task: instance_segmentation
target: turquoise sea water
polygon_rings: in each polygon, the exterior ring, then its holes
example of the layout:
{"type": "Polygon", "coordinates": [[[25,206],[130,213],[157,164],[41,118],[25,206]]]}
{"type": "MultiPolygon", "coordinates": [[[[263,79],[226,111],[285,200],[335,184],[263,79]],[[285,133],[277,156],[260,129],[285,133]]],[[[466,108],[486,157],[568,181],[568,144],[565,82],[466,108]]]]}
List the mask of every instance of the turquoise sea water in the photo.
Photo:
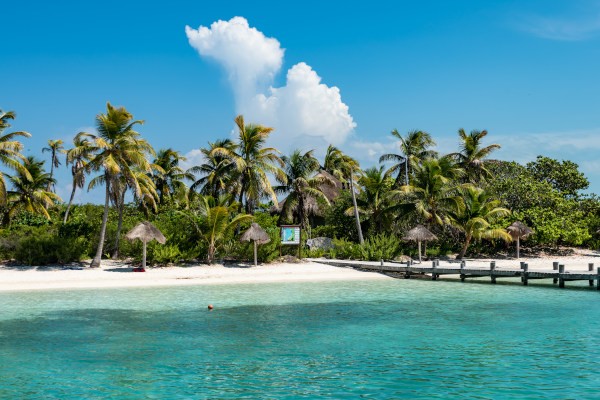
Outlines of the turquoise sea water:
{"type": "Polygon", "coordinates": [[[0,295],[0,399],[150,398],[155,399],[219,398],[383,398],[568,399],[600,398],[600,355],[597,347],[600,336],[600,293],[593,290],[562,290],[544,287],[408,280],[359,282],[303,283],[4,293],[0,295]],[[210,312],[205,308],[210,302],[216,308],[210,312]]]}

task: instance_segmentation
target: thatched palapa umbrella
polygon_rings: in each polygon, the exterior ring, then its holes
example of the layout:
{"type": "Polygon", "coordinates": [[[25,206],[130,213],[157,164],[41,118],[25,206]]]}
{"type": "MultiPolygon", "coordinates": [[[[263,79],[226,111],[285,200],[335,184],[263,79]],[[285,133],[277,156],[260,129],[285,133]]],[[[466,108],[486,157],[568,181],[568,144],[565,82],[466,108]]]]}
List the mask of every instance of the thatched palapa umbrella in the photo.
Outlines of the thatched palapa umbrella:
{"type": "Polygon", "coordinates": [[[245,232],[243,234],[240,239],[242,241],[254,241],[254,265],[257,266],[257,244],[264,244],[270,242],[270,238],[266,231],[256,223],[252,223],[249,229],[245,232]]]}
{"type": "Polygon", "coordinates": [[[154,225],[147,221],[143,221],[137,225],[126,234],[126,239],[131,240],[140,239],[143,243],[142,269],[145,269],[146,263],[146,247],[148,242],[154,239],[155,240],[162,244],[166,243],[166,239],[159,229],[154,226],[154,225]]]}
{"type": "Polygon", "coordinates": [[[519,221],[516,221],[507,228],[508,232],[513,239],[513,241],[516,240],[517,244],[517,258],[520,259],[520,238],[525,239],[533,233],[534,233],[532,229],[528,227],[523,223],[519,221]]]}
{"type": "Polygon", "coordinates": [[[407,241],[416,241],[418,244],[419,261],[421,261],[421,242],[424,242],[433,240],[437,240],[437,236],[432,233],[424,226],[419,224],[414,228],[407,232],[403,239],[407,241]]]}

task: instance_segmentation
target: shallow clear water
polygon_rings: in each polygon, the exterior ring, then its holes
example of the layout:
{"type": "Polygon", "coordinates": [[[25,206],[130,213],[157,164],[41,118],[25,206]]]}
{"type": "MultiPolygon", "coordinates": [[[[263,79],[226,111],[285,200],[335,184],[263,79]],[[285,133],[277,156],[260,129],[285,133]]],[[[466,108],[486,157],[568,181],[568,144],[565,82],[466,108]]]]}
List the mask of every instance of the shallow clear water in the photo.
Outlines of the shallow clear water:
{"type": "Polygon", "coordinates": [[[214,398],[471,398],[572,399],[598,398],[600,362],[597,343],[600,336],[600,293],[593,290],[562,290],[544,287],[408,280],[390,280],[365,282],[305,283],[6,293],[0,295],[0,399],[154,398],[159,399],[214,398]],[[205,310],[208,303],[216,305],[212,312],[205,310]]]}

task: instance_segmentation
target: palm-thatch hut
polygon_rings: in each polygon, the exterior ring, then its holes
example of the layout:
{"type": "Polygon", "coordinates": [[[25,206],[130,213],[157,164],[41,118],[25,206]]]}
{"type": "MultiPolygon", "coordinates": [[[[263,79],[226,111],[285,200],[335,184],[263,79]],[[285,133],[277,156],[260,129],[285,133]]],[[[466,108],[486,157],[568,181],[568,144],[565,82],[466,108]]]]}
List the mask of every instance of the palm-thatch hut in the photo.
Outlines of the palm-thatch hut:
{"type": "Polygon", "coordinates": [[[437,236],[435,235],[422,225],[419,224],[414,228],[408,231],[404,237],[403,236],[403,240],[410,241],[416,241],[418,244],[419,261],[422,261],[421,250],[421,242],[425,242],[435,240],[437,240],[437,236]]]}
{"type": "Polygon", "coordinates": [[[264,244],[270,242],[270,238],[266,231],[256,223],[252,223],[250,227],[247,231],[243,233],[240,239],[242,241],[254,241],[254,265],[257,266],[257,244],[264,244]]]}
{"type": "Polygon", "coordinates": [[[324,170],[320,170],[317,175],[323,178],[323,183],[319,184],[319,188],[324,194],[330,202],[336,199],[340,194],[344,186],[342,182],[337,178],[328,172],[324,170]]]}
{"type": "Polygon", "coordinates": [[[523,223],[519,221],[516,221],[507,228],[507,230],[512,239],[517,242],[517,246],[516,250],[517,258],[518,260],[520,257],[520,239],[525,239],[529,236],[534,233],[532,229],[528,227],[523,223]]]}
{"type": "Polygon", "coordinates": [[[136,239],[140,239],[143,244],[142,267],[142,271],[145,270],[146,262],[146,252],[147,242],[152,240],[156,240],[163,245],[167,241],[161,231],[148,221],[143,221],[137,225],[126,234],[125,238],[131,241],[136,239]]]}

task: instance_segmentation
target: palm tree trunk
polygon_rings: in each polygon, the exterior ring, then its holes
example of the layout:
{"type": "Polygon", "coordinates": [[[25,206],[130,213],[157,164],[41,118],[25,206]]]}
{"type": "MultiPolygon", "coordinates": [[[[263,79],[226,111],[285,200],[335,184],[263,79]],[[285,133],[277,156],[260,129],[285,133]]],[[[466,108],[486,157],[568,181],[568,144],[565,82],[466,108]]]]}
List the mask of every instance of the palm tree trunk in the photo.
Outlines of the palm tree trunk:
{"type": "Polygon", "coordinates": [[[301,229],[305,229],[307,228],[305,218],[305,208],[304,210],[305,205],[304,198],[302,194],[299,195],[298,208],[298,216],[301,229]]]}
{"type": "Polygon", "coordinates": [[[55,157],[54,152],[52,152],[51,161],[50,181],[51,182],[48,182],[46,190],[49,192],[50,192],[52,187],[52,183],[51,181],[53,177],[54,165],[54,161],[55,157]]]}
{"type": "Polygon", "coordinates": [[[210,242],[207,251],[207,261],[209,265],[212,265],[214,258],[215,248],[214,243],[210,242]]]}
{"type": "Polygon", "coordinates": [[[239,207],[238,212],[241,213],[243,209],[243,203],[245,184],[245,176],[243,173],[241,179],[240,184],[239,203],[239,207]]]}
{"type": "Polygon", "coordinates": [[[63,224],[66,224],[71,206],[73,201],[77,186],[74,180],[73,185],[73,187],[72,192],[70,196],[69,202],[66,209],[65,214],[63,221],[63,224]]]}
{"type": "Polygon", "coordinates": [[[100,267],[102,254],[103,254],[103,247],[104,243],[108,217],[109,208],[110,200],[110,180],[107,173],[105,173],[106,188],[105,201],[105,205],[102,222],[100,234],[99,241],[96,254],[90,265],[93,268],[100,267]]]}
{"type": "Polygon", "coordinates": [[[117,204],[119,213],[118,218],[118,223],[113,253],[111,258],[116,259],[119,257],[119,252],[120,236],[122,228],[124,205],[125,187],[122,192],[119,200],[119,204],[117,204]]]}
{"type": "Polygon", "coordinates": [[[462,260],[466,252],[472,238],[470,234],[467,234],[466,236],[465,243],[458,256],[457,259],[462,260]]]}
{"type": "Polygon", "coordinates": [[[360,245],[364,244],[364,241],[361,228],[359,215],[354,188],[353,179],[353,175],[351,171],[350,174],[350,189],[351,191],[353,204],[356,223],[359,241],[360,245]]]}
{"type": "Polygon", "coordinates": [[[408,157],[409,156],[405,157],[405,166],[404,170],[405,174],[405,185],[408,186],[408,157]]]}

